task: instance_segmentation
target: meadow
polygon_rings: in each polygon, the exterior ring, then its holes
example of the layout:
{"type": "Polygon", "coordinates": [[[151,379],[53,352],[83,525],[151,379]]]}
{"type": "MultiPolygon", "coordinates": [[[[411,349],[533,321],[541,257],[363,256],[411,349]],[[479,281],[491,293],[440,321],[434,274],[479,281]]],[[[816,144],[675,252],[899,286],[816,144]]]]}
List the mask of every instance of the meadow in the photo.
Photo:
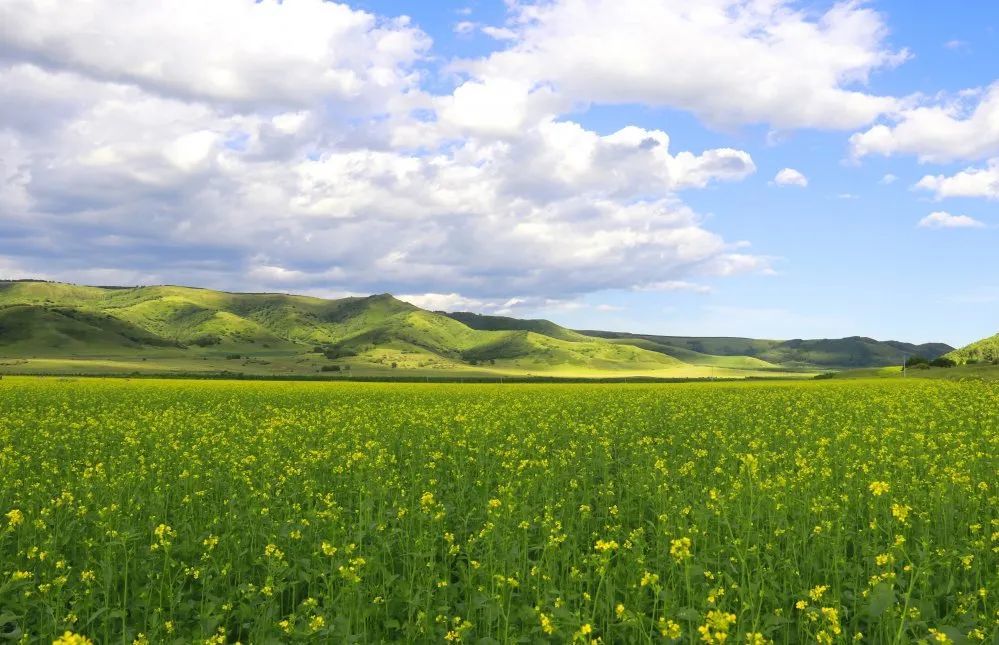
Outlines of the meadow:
{"type": "Polygon", "coordinates": [[[999,637],[999,382],[908,379],[762,383],[503,385],[237,382],[5,377],[0,381],[0,639],[29,643],[263,643],[305,642],[628,643],[824,643],[995,642],[999,637]]]}

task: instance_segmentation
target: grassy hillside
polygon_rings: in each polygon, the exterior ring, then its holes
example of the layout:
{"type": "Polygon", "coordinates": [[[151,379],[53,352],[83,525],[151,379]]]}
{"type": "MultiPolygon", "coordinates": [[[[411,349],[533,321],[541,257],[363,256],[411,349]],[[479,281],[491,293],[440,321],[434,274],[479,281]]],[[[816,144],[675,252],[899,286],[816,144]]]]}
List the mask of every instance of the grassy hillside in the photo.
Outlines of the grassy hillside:
{"type": "Polygon", "coordinates": [[[510,317],[485,315],[468,312],[437,312],[460,322],[473,329],[480,330],[516,330],[527,331],[567,341],[591,341],[592,338],[575,331],[568,329],[550,321],[541,319],[519,319],[510,317]]]}
{"type": "Polygon", "coordinates": [[[177,347],[175,343],[130,323],[108,315],[71,308],[36,305],[9,305],[0,307],[0,353],[30,353],[40,355],[58,355],[68,353],[125,353],[143,349],[177,347]]]}
{"type": "Polygon", "coordinates": [[[925,365],[906,369],[904,377],[900,366],[848,370],[828,375],[836,379],[867,379],[871,378],[912,379],[931,379],[960,381],[969,379],[994,381],[999,379],[999,365],[983,363],[960,365],[948,368],[944,367],[933,367],[925,365]]]}
{"type": "Polygon", "coordinates": [[[469,315],[470,326],[457,317],[426,311],[386,294],[330,300],[281,294],[239,294],[176,286],[122,288],[81,286],[55,283],[18,281],[0,283],[0,356],[7,371],[69,371],[76,365],[100,372],[133,371],[237,371],[249,373],[308,373],[345,370],[354,373],[416,373],[465,372],[506,374],[641,375],[677,375],[677,369],[701,377],[697,368],[662,353],[585,336],[543,321],[491,321],[490,317],[469,315]]]}
{"type": "Polygon", "coordinates": [[[950,358],[960,365],[966,364],[985,363],[999,363],[999,333],[997,335],[978,341],[960,349],[948,353],[946,357],[950,358]]]}
{"type": "Polygon", "coordinates": [[[666,353],[686,362],[695,362],[699,360],[715,360],[719,357],[737,358],[740,364],[748,364],[748,360],[756,360],[772,366],[833,369],[838,368],[879,367],[902,363],[904,356],[922,355],[928,358],[935,358],[953,350],[950,346],[938,343],[916,345],[895,341],[879,341],[864,337],[851,337],[839,339],[787,340],[768,340],[731,337],[693,337],[646,335],[615,332],[581,330],[582,334],[608,339],[617,342],[631,343],[666,353]],[[698,355],[713,357],[709,359],[698,359],[698,355]]]}
{"type": "Polygon", "coordinates": [[[752,356],[736,355],[719,355],[707,354],[682,347],[668,345],[645,338],[612,338],[607,340],[614,344],[631,345],[667,355],[689,364],[716,367],[722,367],[738,369],[780,369],[777,365],[752,356]]]}
{"type": "Polygon", "coordinates": [[[509,317],[426,311],[386,294],[332,300],[284,294],[232,293],[180,286],[96,287],[34,281],[0,281],[0,371],[242,372],[256,374],[302,374],[344,371],[354,374],[435,374],[608,376],[719,377],[763,376],[821,369],[876,367],[897,364],[903,355],[921,354],[933,358],[953,349],[945,345],[919,346],[861,338],[779,341],[742,338],[701,338],[571,330],[546,320],[523,320],[509,317]]]}

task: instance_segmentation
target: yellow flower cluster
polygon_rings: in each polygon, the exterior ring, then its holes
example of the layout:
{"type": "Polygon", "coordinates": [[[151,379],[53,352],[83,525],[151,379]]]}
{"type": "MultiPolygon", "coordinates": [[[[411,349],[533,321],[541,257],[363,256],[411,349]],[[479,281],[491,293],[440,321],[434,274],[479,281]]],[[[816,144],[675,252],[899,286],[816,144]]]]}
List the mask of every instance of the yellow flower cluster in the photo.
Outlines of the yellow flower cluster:
{"type": "Polygon", "coordinates": [[[709,645],[715,645],[723,643],[728,640],[728,633],[731,626],[737,620],[734,614],[716,610],[710,610],[707,615],[705,623],[697,628],[701,638],[701,641],[709,645]]]}
{"type": "Polygon", "coordinates": [[[147,643],[298,642],[446,642],[711,643],[947,641],[993,642],[999,633],[993,589],[999,588],[999,489],[994,482],[999,438],[999,383],[910,380],[676,384],[468,385],[3,378],[0,390],[0,611],[36,642],[84,643],[109,633],[147,643]]]}
{"type": "Polygon", "coordinates": [[[671,540],[669,552],[670,556],[677,562],[682,562],[691,558],[692,556],[691,549],[692,545],[692,541],[690,537],[683,537],[671,540]]]}
{"type": "Polygon", "coordinates": [[[15,508],[6,513],[5,517],[6,517],[8,521],[8,525],[13,528],[18,526],[24,522],[24,515],[20,510],[15,508]]]}
{"type": "Polygon", "coordinates": [[[874,481],[870,483],[869,488],[870,492],[875,496],[880,496],[886,494],[890,489],[890,485],[883,481],[874,481]]]}
{"type": "Polygon", "coordinates": [[[93,645],[93,641],[81,635],[67,631],[53,641],[53,645],[93,645]]]}

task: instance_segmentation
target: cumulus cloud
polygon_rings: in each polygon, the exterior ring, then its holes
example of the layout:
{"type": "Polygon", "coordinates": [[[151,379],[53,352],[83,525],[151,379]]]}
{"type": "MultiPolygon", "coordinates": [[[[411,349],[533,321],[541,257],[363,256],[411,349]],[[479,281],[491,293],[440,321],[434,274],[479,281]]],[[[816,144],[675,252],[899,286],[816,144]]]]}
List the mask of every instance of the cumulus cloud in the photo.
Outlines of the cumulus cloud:
{"type": "Polygon", "coordinates": [[[426,293],[424,294],[402,294],[397,297],[402,300],[408,302],[424,309],[435,311],[462,311],[473,310],[480,311],[487,308],[488,302],[481,299],[467,297],[457,293],[442,294],[438,293],[426,293]]]}
{"type": "Polygon", "coordinates": [[[937,211],[930,214],[919,221],[918,226],[922,228],[983,228],[985,224],[977,220],[965,215],[953,215],[945,211],[937,211]]]}
{"type": "Polygon", "coordinates": [[[224,103],[244,109],[272,106],[308,106],[333,97],[341,107],[359,101],[371,106],[378,100],[385,100],[416,80],[408,68],[431,44],[428,37],[404,18],[384,20],[341,4],[319,0],[277,1],[215,0],[207,3],[196,0],[179,0],[165,4],[111,0],[77,3],[60,3],[37,0],[10,0],[0,4],[0,24],[4,24],[3,49],[8,58],[30,60],[49,70],[67,70],[104,82],[132,84],[159,95],[224,103]]]}
{"type": "Polygon", "coordinates": [[[573,102],[556,88],[499,76],[461,79],[453,92],[435,96],[420,88],[416,67],[430,40],[405,19],[386,19],[320,0],[181,2],[161,11],[121,0],[103,0],[55,9],[53,3],[13,0],[0,6],[5,39],[0,56],[0,212],[0,249],[6,270],[68,280],[124,284],[170,282],[236,289],[272,289],[321,293],[393,291],[429,305],[456,301],[498,312],[570,302],[584,293],[604,289],[679,288],[690,280],[768,270],[769,261],[710,231],[703,218],[683,203],[676,193],[745,178],[756,170],[751,155],[738,149],[673,150],[667,132],[630,126],[602,135],[563,117],[573,102]]]}
{"type": "Polygon", "coordinates": [[[434,100],[434,106],[438,120],[435,131],[436,135],[460,137],[469,135],[491,137],[511,137],[519,135],[527,124],[543,118],[551,118],[558,110],[558,100],[548,91],[529,92],[530,85],[522,80],[498,79],[487,83],[472,81],[466,82],[457,87],[451,95],[439,97],[434,100]]]}
{"type": "Polygon", "coordinates": [[[481,31],[488,36],[496,40],[516,40],[517,36],[517,32],[511,29],[505,27],[487,26],[482,26],[481,31]]]}
{"type": "Polygon", "coordinates": [[[981,168],[969,168],[950,176],[942,175],[926,175],[916,184],[916,188],[934,192],[937,199],[952,197],[982,197],[992,199],[999,199],[999,158],[989,161],[987,167],[981,168]]]}
{"type": "Polygon", "coordinates": [[[850,139],[853,156],[858,157],[876,154],[886,156],[901,154],[914,155],[924,162],[942,163],[957,160],[974,160],[999,155],[999,82],[983,90],[964,91],[942,102],[903,109],[894,114],[891,123],[875,125],[866,131],[854,134],[850,139]]]}
{"type": "Polygon", "coordinates": [[[520,79],[535,87],[551,85],[570,100],[607,104],[637,103],[685,109],[709,123],[721,126],[764,122],[784,129],[806,127],[844,129],[860,127],[898,106],[897,100],[865,92],[864,85],[873,72],[895,66],[907,58],[907,52],[892,50],[885,42],[887,31],[880,14],[857,2],[840,2],[817,17],[794,8],[793,2],[781,0],[671,0],[663,2],[640,0],[556,0],[509,3],[513,14],[502,34],[510,39],[509,47],[482,60],[469,61],[460,68],[486,83],[491,79],[520,79]]]}
{"type": "Polygon", "coordinates": [[[774,177],[773,183],[779,186],[788,186],[807,187],[808,183],[807,177],[798,170],[791,168],[782,168],[774,177]]]}

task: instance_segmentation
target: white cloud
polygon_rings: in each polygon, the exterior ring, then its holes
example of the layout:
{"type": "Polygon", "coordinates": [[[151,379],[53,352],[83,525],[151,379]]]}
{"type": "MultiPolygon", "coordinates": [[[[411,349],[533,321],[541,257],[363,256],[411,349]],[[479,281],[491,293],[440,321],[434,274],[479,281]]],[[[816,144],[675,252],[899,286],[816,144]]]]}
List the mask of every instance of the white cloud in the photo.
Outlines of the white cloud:
{"type": "Polygon", "coordinates": [[[893,116],[892,124],[879,124],[850,138],[853,156],[907,154],[917,156],[921,161],[939,163],[962,159],[981,159],[999,154],[999,82],[984,90],[965,91],[941,103],[903,109],[893,116]]]}
{"type": "Polygon", "coordinates": [[[475,31],[478,26],[478,24],[472,21],[461,21],[456,23],[454,27],[454,32],[460,35],[466,35],[470,34],[475,31]]]}
{"type": "Polygon", "coordinates": [[[407,294],[399,295],[398,298],[424,309],[435,311],[481,311],[488,308],[488,303],[484,300],[466,297],[456,293],[443,294],[437,293],[428,293],[424,294],[407,294]]]}
{"type": "Polygon", "coordinates": [[[0,211],[11,217],[26,213],[30,207],[31,200],[28,188],[30,181],[30,158],[29,153],[19,139],[11,131],[0,130],[0,211]]]}
{"type": "Polygon", "coordinates": [[[895,175],[890,173],[886,173],[882,178],[879,183],[886,185],[890,185],[894,183],[899,178],[895,175]]]}
{"type": "MultiPolygon", "coordinates": [[[[76,280],[81,267],[137,271],[166,280],[227,287],[309,289],[325,286],[360,291],[440,288],[478,298],[564,296],[601,288],[638,286],[698,274],[725,274],[743,254],[704,227],[700,217],[674,198],[674,191],[743,178],[755,170],[750,156],[738,150],[671,153],[666,133],[630,127],[603,137],[572,122],[543,120],[512,139],[476,138],[453,142],[431,154],[331,145],[311,160],[315,130],[307,117],[224,116],[203,104],[153,97],[134,88],[114,86],[83,93],[69,117],[53,119],[47,131],[11,133],[0,155],[3,179],[0,198],[11,205],[7,222],[19,221],[32,243],[18,245],[39,256],[33,264],[76,280]],[[57,247],[60,252],[56,262],[41,258],[57,247]],[[144,249],[141,254],[121,253],[131,247],[144,249]]],[[[756,265],[738,264],[746,271],[765,269],[764,259],[756,265]]]]}
{"type": "Polygon", "coordinates": [[[966,215],[953,215],[944,211],[937,211],[930,214],[919,221],[918,226],[922,228],[983,228],[985,224],[966,215]]]}
{"type": "Polygon", "coordinates": [[[496,40],[506,41],[507,40],[515,40],[517,37],[517,32],[509,28],[490,26],[483,26],[480,31],[496,40]]]}
{"type": "Polygon", "coordinates": [[[426,49],[427,37],[403,20],[385,20],[319,0],[211,3],[218,39],[192,23],[193,4],[179,2],[176,19],[120,0],[95,0],[86,16],[76,4],[60,15],[47,4],[15,0],[0,6],[0,20],[16,28],[0,66],[0,123],[0,253],[16,254],[18,272],[72,280],[184,283],[231,289],[275,289],[319,293],[398,291],[429,303],[455,297],[496,312],[573,304],[584,293],[605,289],[682,288],[702,277],[768,271],[770,261],[722,238],[677,197],[677,192],[745,178],[756,170],[745,151],[723,148],[695,152],[674,150],[666,132],[629,126],[607,135],[561,117],[572,103],[556,89],[499,77],[463,79],[452,95],[434,96],[418,89],[411,64],[426,49]],[[261,15],[276,19],[272,33],[235,42],[229,30],[264,31],[261,15]],[[102,43],[119,42],[117,57],[109,54],[102,43]]]}
{"type": "Polygon", "coordinates": [[[244,109],[278,105],[307,106],[332,97],[344,106],[362,102],[370,109],[415,81],[407,67],[429,47],[430,40],[404,18],[380,22],[375,16],[340,4],[318,0],[248,2],[244,0],[177,0],[167,4],[111,0],[64,3],[36,0],[8,0],[0,5],[0,24],[4,25],[3,45],[7,57],[33,61],[47,69],[72,71],[95,80],[133,84],[157,95],[230,104],[244,109]]]}
{"type": "Polygon", "coordinates": [[[467,297],[457,293],[426,293],[424,294],[408,294],[397,296],[402,300],[427,310],[452,312],[461,311],[469,311],[494,315],[512,315],[543,310],[557,310],[562,311],[578,309],[585,305],[577,299],[564,299],[537,297],[532,296],[504,298],[477,298],[467,297]]]}
{"type": "Polygon", "coordinates": [[[550,2],[510,2],[514,15],[507,28],[516,36],[508,49],[462,66],[480,81],[500,78],[521,80],[533,87],[551,85],[570,100],[608,104],[637,103],[689,110],[708,123],[722,126],[765,122],[780,128],[814,127],[837,129],[856,128],[897,107],[897,100],[864,92],[863,86],[872,72],[899,64],[908,56],[885,45],[886,30],[881,15],[857,2],[841,2],[817,17],[795,9],[792,2],[781,0],[670,0],[658,3],[641,0],[557,0],[550,2]]]}
{"type": "Polygon", "coordinates": [[[49,278],[47,274],[24,269],[18,262],[11,258],[0,255],[0,280],[8,280],[28,278],[45,279],[49,278]]]}
{"type": "Polygon", "coordinates": [[[779,186],[788,186],[807,187],[808,183],[807,177],[798,170],[791,168],[784,168],[775,175],[773,182],[779,186]]]}
{"type": "Polygon", "coordinates": [[[733,252],[715,257],[708,264],[708,270],[704,272],[709,275],[724,276],[729,276],[747,273],[761,273],[767,275],[776,275],[776,271],[770,266],[775,258],[733,252]]]}
{"type": "Polygon", "coordinates": [[[436,99],[436,108],[439,120],[448,133],[457,135],[514,136],[521,133],[527,123],[554,113],[550,107],[551,95],[539,93],[530,94],[528,84],[515,80],[500,79],[486,83],[470,81],[458,86],[451,95],[436,99]]]}
{"type": "Polygon", "coordinates": [[[951,176],[941,175],[926,175],[916,184],[917,188],[934,192],[937,199],[941,199],[949,197],[982,197],[992,199],[999,199],[999,158],[990,160],[986,168],[968,168],[951,176]]]}

